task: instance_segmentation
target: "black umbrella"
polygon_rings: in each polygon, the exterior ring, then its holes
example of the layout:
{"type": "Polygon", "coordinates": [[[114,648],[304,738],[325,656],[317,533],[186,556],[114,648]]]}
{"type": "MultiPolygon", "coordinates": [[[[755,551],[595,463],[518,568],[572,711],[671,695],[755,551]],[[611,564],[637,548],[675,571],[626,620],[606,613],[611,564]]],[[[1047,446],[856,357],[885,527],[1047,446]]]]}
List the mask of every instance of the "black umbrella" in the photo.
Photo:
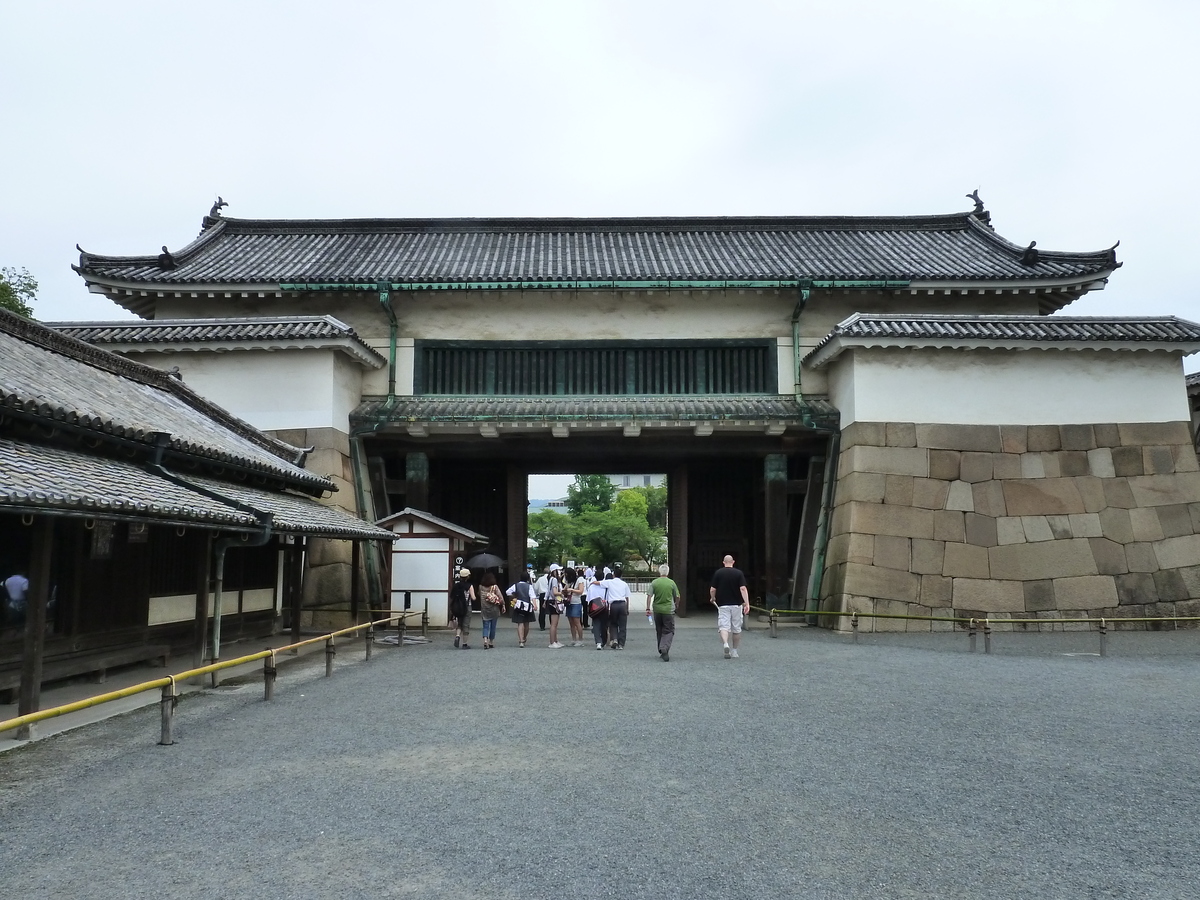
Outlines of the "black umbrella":
{"type": "Polygon", "coordinates": [[[475,555],[467,560],[464,564],[466,568],[480,568],[484,569],[496,567],[505,567],[507,562],[494,554],[483,552],[475,555]]]}

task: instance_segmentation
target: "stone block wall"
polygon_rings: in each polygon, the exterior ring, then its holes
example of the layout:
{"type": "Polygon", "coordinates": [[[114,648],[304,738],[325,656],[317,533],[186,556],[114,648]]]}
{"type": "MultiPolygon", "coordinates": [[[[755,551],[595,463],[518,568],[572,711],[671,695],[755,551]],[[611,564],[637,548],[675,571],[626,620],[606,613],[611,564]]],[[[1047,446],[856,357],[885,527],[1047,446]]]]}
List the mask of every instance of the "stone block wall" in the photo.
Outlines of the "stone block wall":
{"type": "MultiPolygon", "coordinates": [[[[314,447],[304,466],[309,470],[328,477],[337,485],[338,491],[320,500],[324,504],[337,507],[357,515],[349,440],[345,433],[333,428],[311,428],[267,432],[296,447],[314,447]]],[[[350,601],[352,546],[350,541],[309,538],[307,555],[308,569],[304,581],[303,607],[347,607],[350,601]]],[[[306,620],[304,624],[329,624],[324,622],[310,622],[306,620]]],[[[334,618],[333,625],[343,620],[334,618]]]]}
{"type": "MultiPolygon", "coordinates": [[[[1200,615],[1200,470],[1187,421],[1163,423],[1064,425],[940,425],[856,422],[844,429],[822,594],[822,609],[901,614],[1015,619],[1200,615]]],[[[930,622],[862,620],[860,629],[930,631],[930,622]]],[[[950,623],[932,623],[934,630],[954,628],[950,623]]]]}

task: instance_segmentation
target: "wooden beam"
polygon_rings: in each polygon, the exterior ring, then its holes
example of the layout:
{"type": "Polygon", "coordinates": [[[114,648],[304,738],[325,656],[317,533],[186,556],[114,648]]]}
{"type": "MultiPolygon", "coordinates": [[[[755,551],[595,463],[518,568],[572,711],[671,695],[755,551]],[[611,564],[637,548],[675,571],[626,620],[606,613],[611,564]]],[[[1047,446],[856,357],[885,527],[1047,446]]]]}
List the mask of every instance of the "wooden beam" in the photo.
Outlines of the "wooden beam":
{"type": "Polygon", "coordinates": [[[763,519],[764,523],[764,547],[765,601],[769,607],[780,605],[786,589],[788,520],[787,515],[787,476],[788,460],[785,454],[768,454],[764,459],[763,471],[764,485],[763,519]]]}
{"type": "Polygon", "coordinates": [[[207,644],[208,594],[212,548],[212,533],[205,531],[202,537],[200,552],[196,561],[196,592],[194,614],[194,627],[192,660],[194,669],[204,665],[204,655],[207,644]]]}
{"type": "Polygon", "coordinates": [[[673,467],[668,473],[668,558],[671,569],[671,576],[680,590],[679,612],[681,616],[689,614],[689,595],[687,583],[691,574],[689,569],[688,490],[688,464],[680,464],[673,467]]]}
{"type": "Polygon", "coordinates": [[[528,476],[524,468],[510,464],[506,470],[507,519],[506,523],[507,543],[508,576],[510,583],[517,581],[524,571],[527,551],[528,507],[528,476]]]}
{"type": "MultiPolygon", "coordinates": [[[[48,516],[34,516],[33,537],[29,574],[29,588],[27,593],[24,643],[18,705],[18,716],[39,711],[47,610],[49,600],[51,567],[53,554],[54,520],[48,516]]],[[[16,737],[20,740],[31,740],[35,734],[31,723],[18,729],[16,737]]]]}
{"type": "Polygon", "coordinates": [[[792,574],[792,609],[807,609],[807,590],[809,583],[813,558],[813,551],[823,494],[824,469],[826,458],[822,456],[815,456],[809,460],[809,468],[797,544],[796,556],[793,561],[792,574]]]}

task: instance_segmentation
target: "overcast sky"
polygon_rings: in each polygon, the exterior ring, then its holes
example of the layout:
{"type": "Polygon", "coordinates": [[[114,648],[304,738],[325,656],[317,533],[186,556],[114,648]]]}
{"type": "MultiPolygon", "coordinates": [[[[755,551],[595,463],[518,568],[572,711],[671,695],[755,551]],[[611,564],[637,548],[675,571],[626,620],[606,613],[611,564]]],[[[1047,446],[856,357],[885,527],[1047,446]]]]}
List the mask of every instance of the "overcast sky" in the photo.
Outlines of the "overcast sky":
{"type": "Polygon", "coordinates": [[[1200,296],[1192,280],[1200,248],[1195,221],[1200,2],[1086,0],[859,0],[767,2],[353,2],[57,3],[0,4],[0,88],[5,135],[0,144],[0,265],[27,267],[42,285],[35,313],[42,319],[114,319],[130,315],[86,291],[72,270],[76,243],[98,254],[145,254],[188,244],[218,193],[234,217],[929,214],[969,209],[965,193],[978,188],[1002,236],[1049,250],[1096,250],[1120,241],[1120,268],[1108,288],[1067,307],[1068,315],[1176,315],[1200,320],[1200,296]]]}

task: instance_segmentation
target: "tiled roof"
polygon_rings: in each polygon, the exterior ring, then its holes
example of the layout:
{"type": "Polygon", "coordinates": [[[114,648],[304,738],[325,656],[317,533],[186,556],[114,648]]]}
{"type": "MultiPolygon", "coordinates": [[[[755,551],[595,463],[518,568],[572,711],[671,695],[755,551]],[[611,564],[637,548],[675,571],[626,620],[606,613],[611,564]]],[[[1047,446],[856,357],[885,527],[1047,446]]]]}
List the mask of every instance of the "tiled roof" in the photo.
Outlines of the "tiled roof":
{"type": "Polygon", "coordinates": [[[998,347],[1044,343],[1075,344],[1126,344],[1195,345],[1193,351],[1200,348],[1200,324],[1174,317],[1124,318],[1025,316],[883,315],[858,313],[840,323],[805,357],[804,362],[818,365],[836,356],[840,344],[858,345],[885,342],[890,345],[902,345],[908,342],[927,345],[972,343],[998,347]]]}
{"type": "Polygon", "coordinates": [[[0,505],[14,509],[30,508],[89,513],[97,517],[146,517],[161,521],[249,528],[258,526],[255,517],[150,473],[134,463],[84,453],[64,448],[0,438],[0,505]]]}
{"type": "Polygon", "coordinates": [[[433,515],[425,511],[409,507],[405,508],[378,521],[377,525],[384,527],[405,517],[413,517],[451,534],[456,534],[473,543],[484,544],[488,543],[488,537],[442,518],[433,515]]]}
{"type": "Polygon", "coordinates": [[[355,424],[382,420],[396,424],[415,423],[472,424],[518,422],[562,423],[579,421],[644,422],[648,421],[747,422],[783,422],[814,427],[836,426],[838,413],[830,404],[817,400],[799,402],[791,395],[766,395],[762,396],[692,396],[617,398],[509,398],[399,397],[396,401],[372,400],[363,402],[350,417],[355,424]]]}
{"type": "Polygon", "coordinates": [[[248,471],[314,493],[337,489],[329,479],[291,464],[300,451],[265,435],[190,390],[186,385],[158,369],[132,362],[6,312],[0,311],[0,409],[45,421],[47,425],[67,430],[80,429],[100,439],[129,441],[150,448],[154,431],[171,435],[168,456],[248,471]]]}
{"type": "Polygon", "coordinates": [[[367,288],[382,280],[402,284],[545,282],[836,280],[1082,282],[1105,275],[1118,265],[1112,251],[1077,253],[1038,251],[1018,246],[994,233],[985,212],[935,216],[651,218],[294,220],[205,219],[207,227],[193,243],[176,252],[133,257],[103,256],[82,251],[78,270],[86,280],[167,286],[345,284],[367,288]]]}
{"type": "MultiPolygon", "coordinates": [[[[98,518],[146,519],[153,522],[241,530],[256,530],[260,527],[256,516],[153,473],[132,462],[69,449],[0,437],[0,509],[38,511],[98,518]]],[[[273,530],[278,533],[321,536],[329,538],[392,539],[392,535],[336,508],[326,506],[309,497],[283,492],[273,492],[209,478],[185,476],[184,480],[273,516],[273,530]]]]}
{"type": "Polygon", "coordinates": [[[98,322],[56,322],[44,324],[58,332],[96,346],[125,348],[146,345],[174,344],[178,345],[205,344],[271,346],[327,346],[347,342],[356,356],[377,366],[385,364],[386,360],[362,340],[352,327],[331,316],[245,318],[170,319],[98,322]]]}

